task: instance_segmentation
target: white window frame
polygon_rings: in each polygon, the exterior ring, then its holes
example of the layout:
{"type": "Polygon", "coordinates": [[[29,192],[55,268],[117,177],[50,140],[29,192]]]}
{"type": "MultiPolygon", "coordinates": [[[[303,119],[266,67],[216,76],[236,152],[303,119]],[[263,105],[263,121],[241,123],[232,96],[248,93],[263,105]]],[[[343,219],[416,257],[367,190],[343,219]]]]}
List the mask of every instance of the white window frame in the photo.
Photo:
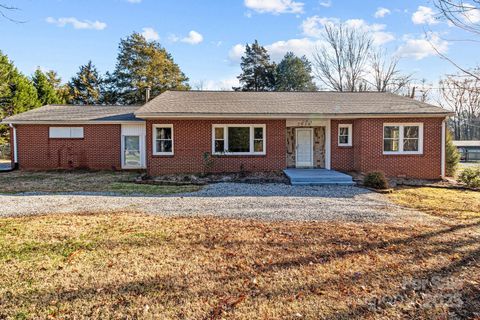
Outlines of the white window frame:
{"type": "Polygon", "coordinates": [[[162,156],[169,156],[174,155],[174,131],[173,124],[153,124],[152,127],[152,153],[153,155],[162,156]],[[157,152],[156,147],[157,147],[156,140],[157,142],[156,136],[156,132],[157,128],[171,128],[172,152],[157,152]]]}
{"type": "Polygon", "coordinates": [[[424,132],[423,127],[423,123],[384,123],[382,130],[383,130],[382,137],[383,137],[382,142],[382,149],[384,155],[419,155],[423,154],[424,132]],[[418,151],[403,151],[404,143],[404,126],[418,126],[419,128],[418,147],[418,151]],[[390,126],[395,126],[399,127],[399,151],[385,151],[384,147],[385,135],[385,128],[390,126]]]}
{"type": "Polygon", "coordinates": [[[343,147],[351,147],[352,145],[352,131],[353,125],[351,124],[339,124],[338,127],[338,146],[343,147]],[[340,133],[342,128],[347,128],[348,130],[348,142],[346,143],[341,143],[340,140],[340,133]]]}
{"type": "Polygon", "coordinates": [[[52,139],[83,139],[84,137],[84,128],[82,127],[49,127],[49,138],[52,139]],[[57,132],[55,132],[55,129],[64,131],[63,133],[57,132]]]}
{"type": "Polygon", "coordinates": [[[234,156],[239,155],[266,155],[266,124],[213,124],[212,127],[212,155],[230,155],[234,156]],[[228,146],[228,127],[246,127],[250,128],[250,152],[215,152],[215,128],[223,128],[224,132],[224,151],[228,146]],[[263,128],[263,152],[254,152],[254,128],[263,128]]]}

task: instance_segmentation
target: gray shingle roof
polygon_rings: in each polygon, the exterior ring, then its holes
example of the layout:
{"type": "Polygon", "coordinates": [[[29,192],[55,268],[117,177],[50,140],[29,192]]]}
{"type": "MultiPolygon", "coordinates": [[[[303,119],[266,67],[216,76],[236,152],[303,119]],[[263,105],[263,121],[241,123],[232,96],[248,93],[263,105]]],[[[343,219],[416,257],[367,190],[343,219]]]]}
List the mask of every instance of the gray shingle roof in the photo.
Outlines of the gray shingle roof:
{"type": "Polygon", "coordinates": [[[46,105],[32,110],[5,118],[2,122],[6,123],[17,122],[32,122],[32,123],[41,121],[62,122],[82,122],[87,121],[98,122],[107,121],[105,122],[116,121],[141,121],[141,119],[136,118],[134,112],[141,106],[94,106],[64,105],[46,105]]]}
{"type": "Polygon", "coordinates": [[[449,114],[448,111],[439,107],[421,102],[405,97],[389,93],[367,92],[257,92],[210,91],[167,91],[147,103],[134,113],[139,117],[145,116],[180,115],[197,115],[220,114],[227,115],[289,115],[361,115],[390,114],[394,115],[405,114],[449,114]]]}

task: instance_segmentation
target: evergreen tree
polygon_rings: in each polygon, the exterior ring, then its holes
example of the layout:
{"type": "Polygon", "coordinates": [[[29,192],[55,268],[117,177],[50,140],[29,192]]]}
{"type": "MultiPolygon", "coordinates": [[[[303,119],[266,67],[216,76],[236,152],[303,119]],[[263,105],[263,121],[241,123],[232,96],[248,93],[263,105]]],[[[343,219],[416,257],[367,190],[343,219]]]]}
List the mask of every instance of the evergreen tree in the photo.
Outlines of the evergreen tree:
{"type": "MultiPolygon", "coordinates": [[[[32,82],[27,77],[20,73],[7,56],[0,51],[0,119],[38,107],[40,103],[38,99],[36,90],[32,82]]],[[[8,126],[0,125],[0,140],[5,140],[8,134],[8,126]]]]}
{"type": "Polygon", "coordinates": [[[47,76],[49,83],[53,86],[60,101],[59,103],[63,104],[71,100],[68,84],[63,84],[62,86],[61,79],[55,71],[51,70],[50,70],[45,73],[46,77],[47,76]]]}
{"type": "Polygon", "coordinates": [[[146,88],[151,87],[151,98],[153,98],[166,90],[172,89],[181,90],[189,90],[188,79],[175,62],[170,54],[156,41],[147,41],[140,33],[134,33],[120,42],[116,67],[113,76],[115,83],[115,91],[110,90],[106,92],[110,101],[118,100],[118,103],[125,104],[135,104],[144,103],[146,88]]]}
{"type": "Polygon", "coordinates": [[[455,176],[456,171],[461,157],[456,146],[453,143],[453,135],[451,131],[447,129],[446,136],[446,151],[445,149],[446,155],[446,165],[445,172],[447,176],[451,177],[455,176]]]}
{"type": "Polygon", "coordinates": [[[100,101],[102,79],[99,74],[96,68],[90,60],[86,65],[81,66],[79,72],[72,78],[68,84],[70,97],[71,95],[70,103],[80,105],[85,105],[98,104],[100,101]]]}
{"type": "Polygon", "coordinates": [[[117,82],[116,83],[116,78],[111,73],[107,71],[103,80],[101,88],[101,92],[100,103],[103,104],[107,105],[111,105],[119,103],[120,98],[118,90],[116,86],[117,82]]]}
{"type": "Polygon", "coordinates": [[[237,77],[240,81],[241,87],[235,88],[235,90],[248,91],[272,91],[275,87],[275,63],[270,62],[270,57],[268,54],[266,49],[255,40],[255,41],[252,45],[246,44],[245,54],[241,59],[241,65],[242,73],[237,77]]]}
{"type": "Polygon", "coordinates": [[[62,103],[61,99],[57,96],[57,92],[47,76],[39,69],[37,69],[34,74],[32,78],[33,83],[37,91],[38,98],[41,104],[41,105],[54,104],[58,104],[62,103]]]}
{"type": "Polygon", "coordinates": [[[313,81],[312,70],[311,64],[305,56],[300,58],[296,56],[291,52],[288,52],[276,68],[276,80],[275,91],[315,91],[317,88],[313,81]]]}

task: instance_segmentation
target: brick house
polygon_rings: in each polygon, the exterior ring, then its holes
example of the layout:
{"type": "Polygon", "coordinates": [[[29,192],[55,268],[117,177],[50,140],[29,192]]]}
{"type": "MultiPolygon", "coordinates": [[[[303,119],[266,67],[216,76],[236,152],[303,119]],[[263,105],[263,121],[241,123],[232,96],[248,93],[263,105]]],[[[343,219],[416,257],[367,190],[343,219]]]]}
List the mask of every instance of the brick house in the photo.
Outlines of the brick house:
{"type": "Polygon", "coordinates": [[[445,174],[445,120],[450,113],[442,108],[390,93],[364,92],[359,93],[331,92],[224,92],[202,91],[167,91],[142,106],[86,106],[50,105],[6,118],[1,122],[10,124],[13,150],[12,162],[21,169],[81,168],[119,170],[124,169],[145,169],[151,175],[171,173],[195,173],[204,171],[206,154],[213,159],[210,172],[260,171],[281,170],[287,168],[319,168],[358,172],[383,171],[387,176],[438,179],[445,174]]]}

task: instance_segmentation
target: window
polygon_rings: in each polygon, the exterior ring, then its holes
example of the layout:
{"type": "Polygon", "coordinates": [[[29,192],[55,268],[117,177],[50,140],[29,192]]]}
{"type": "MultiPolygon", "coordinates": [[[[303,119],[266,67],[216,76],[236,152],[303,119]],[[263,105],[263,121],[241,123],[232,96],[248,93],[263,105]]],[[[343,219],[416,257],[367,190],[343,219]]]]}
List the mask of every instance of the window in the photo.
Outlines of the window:
{"type": "Polygon", "coordinates": [[[212,130],[213,134],[212,139],[212,150],[213,154],[251,155],[261,155],[265,154],[265,125],[214,125],[212,130]]]}
{"type": "Polygon", "coordinates": [[[66,139],[78,138],[76,139],[84,138],[84,128],[82,127],[49,127],[49,138],[68,138],[66,139]]]}
{"type": "Polygon", "coordinates": [[[423,154],[423,124],[419,123],[407,123],[405,124],[384,124],[384,134],[383,145],[384,154],[423,154]]]}
{"type": "Polygon", "coordinates": [[[157,125],[153,125],[153,155],[173,155],[173,125],[159,125],[155,124],[157,125]]]}
{"type": "Polygon", "coordinates": [[[352,124],[339,124],[338,129],[338,146],[352,146],[352,124]]]}

